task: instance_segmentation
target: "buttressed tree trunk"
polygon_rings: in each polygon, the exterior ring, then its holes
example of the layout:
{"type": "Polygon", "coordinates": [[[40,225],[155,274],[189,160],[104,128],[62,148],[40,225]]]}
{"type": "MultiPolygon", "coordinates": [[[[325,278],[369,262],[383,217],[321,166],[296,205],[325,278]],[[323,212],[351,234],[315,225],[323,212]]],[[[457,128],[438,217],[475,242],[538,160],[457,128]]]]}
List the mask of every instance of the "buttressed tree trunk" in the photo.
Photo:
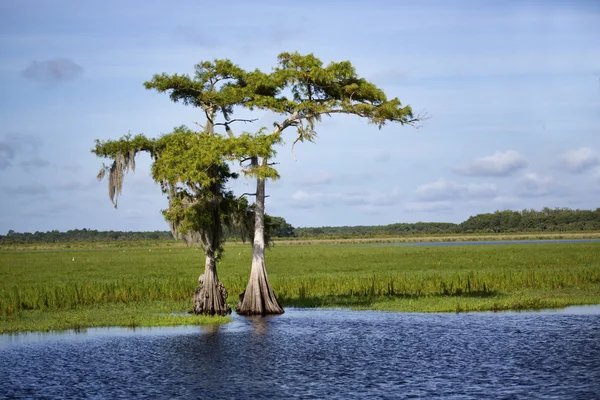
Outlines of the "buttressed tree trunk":
{"type": "Polygon", "coordinates": [[[205,272],[199,277],[198,286],[194,293],[193,300],[193,310],[195,314],[220,315],[226,315],[232,312],[226,301],[228,294],[222,282],[219,282],[216,267],[216,260],[213,251],[206,251],[205,272]]]}
{"type": "MultiPolygon", "coordinates": [[[[255,218],[255,229],[253,245],[253,257],[250,278],[246,290],[241,294],[236,310],[240,315],[253,315],[282,314],[284,311],[277,299],[268,279],[265,262],[264,210],[265,204],[265,179],[261,177],[257,177],[257,184],[255,218]]],[[[264,165],[267,161],[261,158],[260,165],[264,165]]]]}

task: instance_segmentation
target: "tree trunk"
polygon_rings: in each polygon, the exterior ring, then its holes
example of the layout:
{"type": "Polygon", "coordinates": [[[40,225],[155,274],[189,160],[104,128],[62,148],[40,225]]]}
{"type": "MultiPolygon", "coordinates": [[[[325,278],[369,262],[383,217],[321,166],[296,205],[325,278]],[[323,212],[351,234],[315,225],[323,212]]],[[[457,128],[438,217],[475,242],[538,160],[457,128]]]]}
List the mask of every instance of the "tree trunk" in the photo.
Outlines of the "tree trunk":
{"type": "MultiPolygon", "coordinates": [[[[240,315],[253,315],[282,314],[284,311],[277,299],[268,279],[265,262],[264,216],[265,198],[265,179],[258,176],[257,183],[255,218],[255,229],[253,247],[253,257],[250,278],[246,290],[241,294],[236,310],[240,315]]],[[[253,162],[256,165],[265,165],[267,160],[261,159],[253,162]]]]}
{"type": "Polygon", "coordinates": [[[194,293],[193,300],[193,311],[195,314],[220,315],[226,315],[231,313],[231,309],[226,302],[228,295],[223,283],[218,281],[218,277],[216,269],[216,262],[214,252],[208,250],[206,253],[205,272],[199,277],[198,286],[194,293]]]}

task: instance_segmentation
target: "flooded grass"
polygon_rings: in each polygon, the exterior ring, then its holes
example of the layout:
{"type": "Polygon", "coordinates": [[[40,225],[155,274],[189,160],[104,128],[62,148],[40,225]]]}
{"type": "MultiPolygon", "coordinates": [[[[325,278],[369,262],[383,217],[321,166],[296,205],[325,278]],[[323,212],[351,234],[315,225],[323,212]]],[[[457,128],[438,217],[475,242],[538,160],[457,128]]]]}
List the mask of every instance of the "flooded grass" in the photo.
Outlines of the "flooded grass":
{"type": "Polygon", "coordinates": [[[232,321],[230,317],[208,316],[198,316],[184,312],[188,306],[187,302],[156,301],[149,303],[142,302],[130,303],[113,303],[97,304],[66,309],[42,309],[22,311],[14,315],[4,316],[0,320],[0,333],[36,331],[48,331],[71,330],[79,331],[94,327],[126,327],[131,328],[165,326],[219,324],[232,321]]]}
{"type": "MultiPolygon", "coordinates": [[[[452,247],[346,246],[314,245],[299,246],[277,245],[267,253],[269,277],[283,306],[308,307],[344,307],[393,311],[432,312],[494,311],[551,308],[585,304],[600,304],[600,243],[549,243],[545,244],[487,245],[452,247]]],[[[202,251],[191,248],[165,246],[155,247],[84,249],[58,251],[50,250],[5,251],[0,254],[0,331],[64,329],[98,326],[148,326],[211,323],[195,317],[169,315],[170,312],[185,312],[191,308],[191,296],[204,264],[202,251]]],[[[249,245],[231,244],[219,266],[219,275],[230,293],[229,304],[234,305],[247,282],[252,251],[249,245]]]]}

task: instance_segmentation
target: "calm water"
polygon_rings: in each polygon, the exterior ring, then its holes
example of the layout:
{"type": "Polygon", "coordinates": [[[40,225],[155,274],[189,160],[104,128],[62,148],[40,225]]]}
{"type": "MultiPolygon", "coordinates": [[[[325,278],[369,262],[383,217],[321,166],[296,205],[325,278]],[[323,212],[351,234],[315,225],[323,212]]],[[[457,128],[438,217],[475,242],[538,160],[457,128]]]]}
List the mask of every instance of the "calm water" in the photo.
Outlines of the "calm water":
{"type": "Polygon", "coordinates": [[[233,323],[219,327],[160,328],[135,330],[119,329],[91,329],[84,333],[0,335],[0,398],[183,398],[344,398],[492,398],[515,399],[519,398],[600,399],[600,307],[581,307],[554,312],[454,314],[410,314],[361,311],[288,309],[284,316],[250,319],[235,317],[233,323]]]}

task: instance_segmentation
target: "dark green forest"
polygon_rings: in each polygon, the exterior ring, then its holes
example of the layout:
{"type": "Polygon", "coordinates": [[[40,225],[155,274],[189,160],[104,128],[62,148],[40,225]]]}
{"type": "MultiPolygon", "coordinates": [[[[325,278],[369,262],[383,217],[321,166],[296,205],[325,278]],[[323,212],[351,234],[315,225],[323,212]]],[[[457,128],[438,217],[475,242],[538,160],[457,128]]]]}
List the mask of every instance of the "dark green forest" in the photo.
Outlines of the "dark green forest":
{"type": "MultiPolygon", "coordinates": [[[[15,244],[42,243],[96,242],[130,241],[153,240],[167,240],[175,241],[170,231],[155,231],[145,232],[123,231],[101,231],[83,228],[61,232],[57,230],[45,232],[21,233],[11,230],[5,235],[0,237],[0,245],[15,244]]],[[[270,238],[291,237],[295,237],[294,227],[282,218],[273,216],[265,215],[265,226],[267,234],[270,238]]],[[[241,236],[236,232],[232,232],[225,228],[225,236],[230,240],[237,240],[241,236]]]]}
{"type": "MultiPolygon", "coordinates": [[[[532,209],[519,211],[506,210],[472,216],[460,224],[435,222],[400,223],[378,226],[356,226],[295,228],[282,217],[268,216],[265,222],[270,238],[359,238],[414,235],[515,233],[520,232],[567,232],[600,231],[600,207],[595,210],[574,210],[567,208],[544,208],[540,212],[532,209]]],[[[0,245],[13,244],[77,242],[99,242],[153,240],[174,240],[170,232],[166,231],[141,232],[109,231],[100,231],[88,229],[78,229],[65,232],[54,231],[29,233],[19,233],[11,230],[5,235],[0,237],[0,245]]],[[[235,232],[227,232],[229,240],[238,238],[235,232]]]]}
{"type": "Polygon", "coordinates": [[[524,232],[563,232],[596,231],[600,230],[600,207],[594,211],[588,210],[574,210],[567,208],[545,208],[540,211],[532,210],[515,211],[509,210],[499,211],[472,216],[460,224],[431,222],[401,223],[379,226],[355,226],[333,227],[303,228],[295,228],[296,237],[327,238],[346,238],[415,235],[511,233],[524,232]]]}

